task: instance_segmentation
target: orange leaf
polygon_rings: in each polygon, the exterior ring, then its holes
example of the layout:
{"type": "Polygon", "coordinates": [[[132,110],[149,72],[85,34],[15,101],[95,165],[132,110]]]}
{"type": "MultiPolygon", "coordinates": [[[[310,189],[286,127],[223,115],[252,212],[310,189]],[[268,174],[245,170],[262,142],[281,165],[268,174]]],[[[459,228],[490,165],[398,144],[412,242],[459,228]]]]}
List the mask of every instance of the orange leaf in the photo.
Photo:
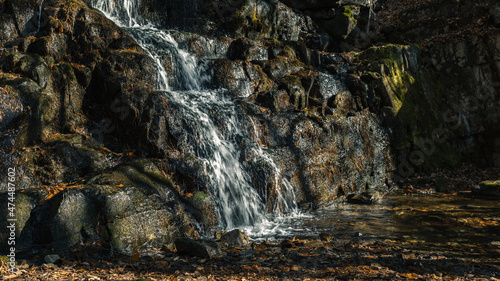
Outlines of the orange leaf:
{"type": "Polygon", "coordinates": [[[140,255],[139,251],[136,251],[132,257],[131,256],[131,261],[134,262],[139,261],[140,257],[140,255]]]}
{"type": "Polygon", "coordinates": [[[187,193],[186,196],[188,198],[190,198],[194,195],[191,193],[187,193]]]}

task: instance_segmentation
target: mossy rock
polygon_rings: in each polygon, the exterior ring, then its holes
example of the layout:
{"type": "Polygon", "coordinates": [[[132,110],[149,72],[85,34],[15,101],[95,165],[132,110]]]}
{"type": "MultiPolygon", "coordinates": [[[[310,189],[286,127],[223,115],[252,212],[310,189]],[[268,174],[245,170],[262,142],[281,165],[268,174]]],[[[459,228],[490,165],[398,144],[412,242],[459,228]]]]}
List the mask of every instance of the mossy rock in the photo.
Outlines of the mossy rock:
{"type": "Polygon", "coordinates": [[[217,225],[217,217],[215,213],[215,207],[216,209],[215,203],[212,197],[208,194],[202,191],[198,191],[191,195],[188,199],[188,201],[195,209],[194,215],[202,224],[207,230],[217,225]]]}
{"type": "Polygon", "coordinates": [[[475,190],[474,193],[477,196],[493,198],[500,198],[500,180],[492,180],[490,181],[484,181],[479,184],[480,186],[479,190],[475,190]]]}

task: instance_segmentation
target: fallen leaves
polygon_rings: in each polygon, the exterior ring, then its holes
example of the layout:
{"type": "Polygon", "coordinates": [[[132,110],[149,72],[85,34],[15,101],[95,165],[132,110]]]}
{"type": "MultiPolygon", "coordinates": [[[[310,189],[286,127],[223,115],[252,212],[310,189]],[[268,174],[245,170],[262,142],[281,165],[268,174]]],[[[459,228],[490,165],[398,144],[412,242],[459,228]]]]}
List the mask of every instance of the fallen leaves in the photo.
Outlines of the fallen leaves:
{"type": "Polygon", "coordinates": [[[136,251],[132,257],[131,256],[131,261],[134,262],[135,262],[139,261],[140,257],[140,255],[139,251],[136,251]]]}
{"type": "Polygon", "coordinates": [[[80,188],[83,186],[80,184],[76,184],[76,182],[71,182],[73,183],[63,183],[53,186],[43,185],[42,188],[46,189],[48,193],[48,194],[45,198],[45,200],[47,200],[53,197],[59,193],[63,191],[69,189],[73,189],[80,188]]]}

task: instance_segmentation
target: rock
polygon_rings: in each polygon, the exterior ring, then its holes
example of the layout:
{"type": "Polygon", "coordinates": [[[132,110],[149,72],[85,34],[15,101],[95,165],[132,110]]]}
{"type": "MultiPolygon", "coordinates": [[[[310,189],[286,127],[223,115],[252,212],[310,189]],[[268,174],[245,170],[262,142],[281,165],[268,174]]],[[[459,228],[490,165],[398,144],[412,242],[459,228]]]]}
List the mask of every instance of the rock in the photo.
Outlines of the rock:
{"type": "Polygon", "coordinates": [[[352,8],[351,6],[342,6],[341,10],[337,12],[335,18],[330,20],[326,20],[322,25],[329,34],[335,37],[340,37],[345,39],[357,25],[357,21],[355,17],[356,14],[359,14],[359,9],[352,8]]]}
{"type": "MultiPolygon", "coordinates": [[[[16,208],[15,209],[14,217],[17,221],[16,222],[16,227],[15,232],[17,237],[19,237],[25,225],[28,220],[33,209],[36,205],[38,194],[31,192],[22,193],[18,192],[16,194],[14,203],[16,208]]],[[[8,208],[9,204],[7,203],[13,203],[8,200],[9,196],[8,193],[2,193],[0,196],[0,227],[6,229],[8,225],[8,219],[12,219],[11,213],[8,208]]],[[[2,232],[0,235],[0,243],[4,243],[7,244],[8,240],[8,232],[2,232]]]]}
{"type": "Polygon", "coordinates": [[[222,255],[222,251],[219,247],[214,241],[208,240],[203,240],[181,239],[176,239],[175,244],[177,251],[179,255],[195,256],[205,258],[214,258],[222,255]]]}
{"type": "Polygon", "coordinates": [[[293,110],[293,106],[290,103],[290,97],[284,89],[276,91],[259,94],[256,99],[255,102],[260,105],[271,109],[275,112],[284,112],[288,111],[293,110]]]}
{"type": "Polygon", "coordinates": [[[260,66],[249,63],[250,62],[242,61],[216,60],[214,66],[216,68],[215,79],[217,84],[229,90],[236,97],[243,98],[247,98],[256,93],[271,91],[275,89],[277,85],[265,73],[260,66]]]}
{"type": "Polygon", "coordinates": [[[7,127],[13,120],[17,118],[23,113],[24,109],[23,105],[19,99],[13,92],[9,92],[6,88],[0,86],[0,131],[7,127]]]}
{"type": "Polygon", "coordinates": [[[497,181],[491,180],[493,181],[484,181],[479,184],[479,189],[473,190],[473,194],[476,196],[484,197],[488,197],[499,198],[500,196],[500,180],[495,180],[497,181]]]}
{"type": "Polygon", "coordinates": [[[48,255],[44,257],[44,261],[49,264],[54,264],[60,260],[61,260],[60,256],[56,254],[52,255],[48,255]]]}
{"type": "Polygon", "coordinates": [[[356,112],[356,106],[353,98],[351,93],[348,91],[341,91],[336,94],[334,98],[334,103],[333,101],[332,107],[336,108],[339,113],[343,115],[346,115],[350,113],[356,112]]]}
{"type": "Polygon", "coordinates": [[[150,20],[167,29],[175,29],[212,36],[226,34],[234,38],[245,37],[255,40],[256,39],[271,38],[280,40],[297,41],[305,39],[304,35],[316,29],[315,24],[307,17],[294,11],[282,3],[277,1],[272,3],[268,1],[256,0],[245,1],[241,0],[202,1],[198,0],[183,1],[179,0],[172,1],[168,0],[149,0],[142,3],[149,8],[139,9],[143,17],[150,20]],[[159,11],[168,11],[166,14],[159,11]]]}
{"type": "Polygon", "coordinates": [[[357,204],[374,204],[379,198],[379,192],[365,192],[357,194],[352,194],[347,196],[347,201],[348,203],[357,204]]]}
{"type": "Polygon", "coordinates": [[[223,235],[227,234],[227,231],[216,231],[214,234],[214,239],[216,240],[220,240],[220,239],[223,235]]]}
{"type": "Polygon", "coordinates": [[[292,241],[288,240],[282,240],[280,244],[281,248],[285,249],[290,248],[292,248],[294,245],[292,241]]]}
{"type": "Polygon", "coordinates": [[[242,260],[245,259],[250,259],[255,257],[258,253],[256,250],[252,249],[248,249],[246,250],[245,250],[240,253],[240,257],[242,260]]]}
{"type": "Polygon", "coordinates": [[[241,247],[246,245],[249,244],[249,239],[247,235],[243,232],[242,233],[239,229],[235,229],[231,231],[230,231],[222,236],[219,240],[223,243],[226,243],[231,246],[236,246],[241,247]]]}
{"type": "Polygon", "coordinates": [[[96,222],[96,208],[93,202],[81,192],[71,189],[62,193],[38,207],[36,211],[32,213],[23,230],[19,239],[21,245],[30,246],[34,244],[41,243],[45,244],[50,243],[55,249],[65,249],[78,243],[86,241],[86,237],[95,240],[97,236],[93,227],[96,222]]]}
{"type": "Polygon", "coordinates": [[[328,233],[323,232],[322,231],[319,235],[322,241],[326,241],[329,242],[334,239],[333,235],[328,233]]]}
{"type": "Polygon", "coordinates": [[[16,24],[13,16],[10,14],[5,13],[1,12],[0,15],[0,46],[4,45],[8,42],[13,40],[14,39],[18,36],[17,30],[15,24],[16,24]]]}
{"type": "Polygon", "coordinates": [[[493,6],[490,10],[490,14],[493,22],[496,27],[500,27],[500,3],[497,2],[494,7],[493,6]]]}
{"type": "Polygon", "coordinates": [[[269,56],[267,49],[259,45],[254,41],[244,38],[240,38],[232,42],[228,50],[227,57],[232,60],[247,60],[251,61],[268,60],[269,56]]]}

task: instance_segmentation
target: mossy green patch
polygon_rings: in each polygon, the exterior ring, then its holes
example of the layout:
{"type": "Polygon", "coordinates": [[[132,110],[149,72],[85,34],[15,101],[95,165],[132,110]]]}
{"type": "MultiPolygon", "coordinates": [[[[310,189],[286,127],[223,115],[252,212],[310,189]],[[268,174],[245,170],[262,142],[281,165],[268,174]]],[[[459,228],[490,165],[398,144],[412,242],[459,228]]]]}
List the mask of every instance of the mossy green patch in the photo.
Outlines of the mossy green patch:
{"type": "Polygon", "coordinates": [[[493,187],[500,188],[500,180],[495,180],[497,181],[484,181],[479,184],[482,186],[489,187],[493,187]]]}
{"type": "Polygon", "coordinates": [[[370,48],[354,56],[354,61],[358,63],[364,74],[370,77],[370,87],[376,91],[385,105],[390,107],[394,120],[394,130],[393,147],[408,156],[413,152],[417,152],[423,149],[417,144],[423,140],[431,141],[434,147],[433,152],[426,155],[424,163],[418,165],[421,170],[430,171],[440,167],[454,167],[461,161],[455,148],[447,144],[433,142],[433,131],[441,126],[441,115],[438,108],[434,106],[439,98],[439,88],[443,88],[443,84],[433,71],[426,69],[422,69],[420,62],[414,60],[419,51],[415,46],[389,44],[384,46],[370,48]]]}

